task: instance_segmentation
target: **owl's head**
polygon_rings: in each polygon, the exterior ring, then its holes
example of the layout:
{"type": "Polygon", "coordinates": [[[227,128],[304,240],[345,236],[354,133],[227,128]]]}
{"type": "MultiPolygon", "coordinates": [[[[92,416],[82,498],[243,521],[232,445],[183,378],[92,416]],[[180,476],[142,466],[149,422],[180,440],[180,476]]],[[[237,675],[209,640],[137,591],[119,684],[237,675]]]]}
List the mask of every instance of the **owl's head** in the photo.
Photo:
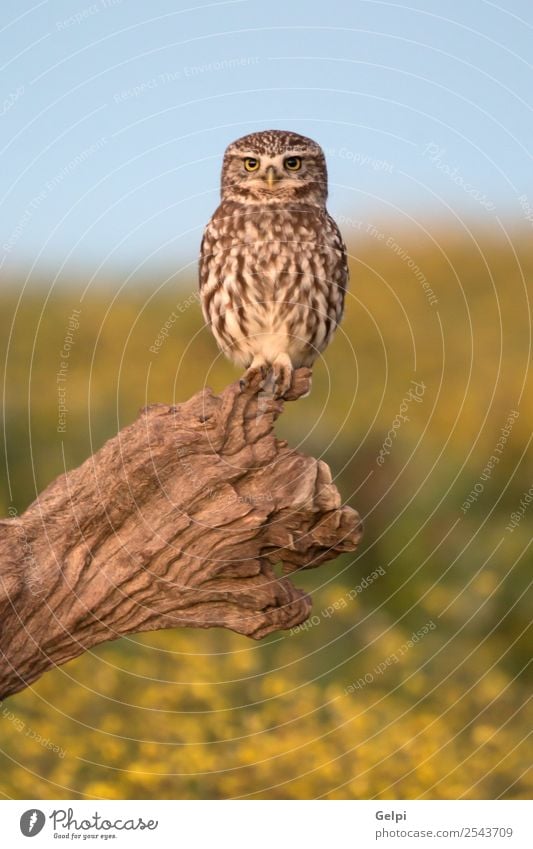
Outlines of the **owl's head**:
{"type": "Polygon", "coordinates": [[[250,134],[238,139],[228,146],[225,152],[222,171],[221,190],[223,200],[230,200],[246,203],[305,203],[324,206],[327,196],[327,170],[324,154],[320,146],[311,139],[293,132],[277,130],[269,130],[250,134]]]}

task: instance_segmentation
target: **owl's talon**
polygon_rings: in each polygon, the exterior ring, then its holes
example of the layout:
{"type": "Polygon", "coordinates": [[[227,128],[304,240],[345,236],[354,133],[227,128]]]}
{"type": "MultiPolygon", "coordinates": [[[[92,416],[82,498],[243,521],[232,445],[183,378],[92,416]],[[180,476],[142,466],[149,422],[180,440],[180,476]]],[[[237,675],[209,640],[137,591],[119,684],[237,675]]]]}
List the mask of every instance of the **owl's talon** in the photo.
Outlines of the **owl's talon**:
{"type": "Polygon", "coordinates": [[[268,371],[265,365],[253,365],[248,368],[240,382],[241,391],[244,391],[256,382],[257,378],[260,377],[260,381],[258,385],[258,391],[262,390],[265,384],[268,375],[268,371]]]}
{"type": "Polygon", "coordinates": [[[277,357],[272,367],[272,372],[273,390],[275,397],[283,398],[290,389],[292,384],[293,369],[291,361],[288,355],[282,354],[277,357]]]}

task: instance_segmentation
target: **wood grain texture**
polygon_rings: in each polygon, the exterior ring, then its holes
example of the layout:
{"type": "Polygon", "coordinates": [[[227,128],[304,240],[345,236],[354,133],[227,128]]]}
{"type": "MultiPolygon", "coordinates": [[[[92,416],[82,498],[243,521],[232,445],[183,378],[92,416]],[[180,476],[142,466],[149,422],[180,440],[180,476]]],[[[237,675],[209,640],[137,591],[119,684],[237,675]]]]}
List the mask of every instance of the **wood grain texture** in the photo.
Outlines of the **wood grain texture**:
{"type": "MultiPolygon", "coordinates": [[[[297,569],[315,567],[342,552],[355,550],[363,529],[357,512],[343,505],[325,462],[301,455],[275,436],[272,429],[284,403],[259,394],[257,383],[242,389],[237,381],[217,396],[207,388],[179,406],[152,405],[78,468],[56,479],[20,518],[0,520],[0,699],[24,688],[48,669],[70,660],[96,644],[137,632],[177,627],[223,627],[257,639],[273,631],[294,627],[310,615],[311,599],[286,577],[297,569]],[[275,564],[281,564],[283,578],[276,575],[275,564]]],[[[286,400],[296,400],[308,390],[310,371],[299,369],[286,400]]]]}

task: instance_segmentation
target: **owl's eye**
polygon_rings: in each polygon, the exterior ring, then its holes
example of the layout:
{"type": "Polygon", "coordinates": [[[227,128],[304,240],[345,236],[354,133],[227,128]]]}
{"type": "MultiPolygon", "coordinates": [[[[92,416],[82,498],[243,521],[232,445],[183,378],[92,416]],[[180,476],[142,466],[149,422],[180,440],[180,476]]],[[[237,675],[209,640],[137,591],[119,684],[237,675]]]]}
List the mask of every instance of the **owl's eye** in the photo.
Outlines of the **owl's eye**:
{"type": "Polygon", "coordinates": [[[252,172],[258,170],[260,163],[258,159],[251,157],[246,157],[244,160],[244,167],[248,172],[252,172]]]}
{"type": "Polygon", "coordinates": [[[302,164],[302,157],[292,156],[285,159],[284,164],[286,169],[290,171],[297,171],[301,168],[302,164]]]}

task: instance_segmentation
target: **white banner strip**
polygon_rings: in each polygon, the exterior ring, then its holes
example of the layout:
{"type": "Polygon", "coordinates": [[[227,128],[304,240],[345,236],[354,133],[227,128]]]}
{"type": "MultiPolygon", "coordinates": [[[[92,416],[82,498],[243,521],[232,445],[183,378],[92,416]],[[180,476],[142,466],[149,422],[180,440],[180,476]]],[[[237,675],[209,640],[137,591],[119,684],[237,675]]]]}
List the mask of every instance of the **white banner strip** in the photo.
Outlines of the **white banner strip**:
{"type": "Polygon", "coordinates": [[[480,847],[507,847],[511,849],[530,849],[533,845],[531,821],[532,805],[529,801],[292,801],[161,801],[30,801],[2,801],[2,847],[56,847],[67,841],[85,845],[128,847],[210,847],[221,849],[282,849],[299,846],[309,849],[322,849],[334,845],[364,849],[369,846],[390,847],[480,847]]]}

